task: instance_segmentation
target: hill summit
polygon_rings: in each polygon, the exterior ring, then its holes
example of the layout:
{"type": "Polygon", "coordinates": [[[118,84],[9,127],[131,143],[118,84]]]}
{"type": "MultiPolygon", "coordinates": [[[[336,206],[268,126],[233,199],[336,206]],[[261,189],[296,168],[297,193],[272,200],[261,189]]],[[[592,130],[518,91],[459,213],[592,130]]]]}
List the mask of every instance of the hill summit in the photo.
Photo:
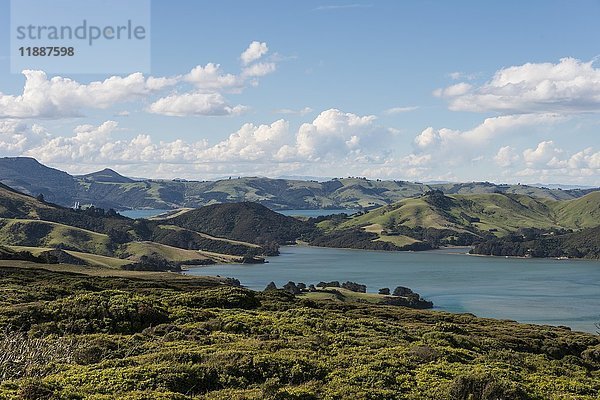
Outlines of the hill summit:
{"type": "Polygon", "coordinates": [[[109,168],[102,169],[103,170],[83,175],[78,176],[78,178],[88,181],[96,182],[115,183],[131,183],[135,182],[134,180],[124,176],[113,170],[109,168]]]}

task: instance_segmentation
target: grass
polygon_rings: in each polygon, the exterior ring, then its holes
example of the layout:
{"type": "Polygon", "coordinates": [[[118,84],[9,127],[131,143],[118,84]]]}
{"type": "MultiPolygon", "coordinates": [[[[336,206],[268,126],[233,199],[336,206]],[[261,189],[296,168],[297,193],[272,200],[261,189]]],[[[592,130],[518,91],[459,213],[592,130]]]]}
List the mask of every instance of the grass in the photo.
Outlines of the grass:
{"type": "Polygon", "coordinates": [[[408,245],[418,242],[418,240],[412,238],[404,235],[392,235],[394,236],[387,235],[383,235],[374,241],[379,241],[388,242],[393,244],[399,247],[407,246],[408,245]]]}
{"type": "Polygon", "coordinates": [[[377,223],[373,223],[373,224],[365,226],[362,228],[367,232],[381,234],[383,230],[384,230],[382,225],[377,223]]]}
{"type": "Polygon", "coordinates": [[[84,252],[108,256],[112,253],[110,249],[110,239],[107,235],[58,223],[39,220],[11,219],[4,219],[5,224],[0,229],[0,244],[9,245],[17,245],[39,247],[56,247],[62,245],[66,245],[84,252]]]}
{"type": "Polygon", "coordinates": [[[583,197],[577,199],[561,202],[555,202],[550,205],[554,212],[556,217],[556,220],[568,227],[575,228],[585,228],[594,227],[600,224],[600,191],[596,192],[593,192],[583,197]]]}
{"type": "MultiPolygon", "coordinates": [[[[245,246],[255,248],[259,248],[260,246],[251,243],[230,239],[219,237],[214,236],[201,232],[193,231],[202,237],[206,239],[224,242],[232,244],[245,246]]],[[[160,225],[159,227],[162,229],[167,229],[183,231],[187,230],[187,229],[172,225],[160,225]]]]}
{"type": "Polygon", "coordinates": [[[122,252],[133,255],[130,257],[137,260],[144,255],[148,256],[154,253],[159,255],[166,259],[177,262],[187,261],[199,259],[206,259],[207,257],[203,256],[199,251],[182,249],[170,246],[152,242],[131,242],[124,245],[122,252]]]}
{"type": "MultiPolygon", "coordinates": [[[[118,258],[99,255],[88,253],[66,250],[67,253],[86,262],[87,263],[92,266],[107,268],[119,269],[126,265],[131,264],[131,260],[120,259],[118,258]]],[[[16,251],[27,251],[36,256],[43,252],[53,250],[53,248],[49,247],[13,246],[7,246],[16,251]]]]}
{"type": "Polygon", "coordinates": [[[392,205],[384,206],[362,215],[351,219],[340,225],[339,228],[362,227],[376,224],[383,227],[387,225],[392,219],[398,223],[413,228],[418,226],[442,229],[452,227],[460,229],[457,225],[447,220],[444,216],[439,214],[436,210],[421,198],[406,199],[392,205]]]}
{"type": "Polygon", "coordinates": [[[38,256],[41,253],[47,251],[53,250],[53,248],[49,247],[42,247],[22,246],[6,246],[9,248],[16,251],[27,251],[31,252],[34,256],[38,256]]]}
{"type": "Polygon", "coordinates": [[[193,208],[181,208],[177,209],[160,214],[153,217],[148,218],[148,219],[153,221],[166,220],[182,215],[187,212],[193,210],[193,208]]]}
{"type": "Polygon", "coordinates": [[[188,250],[153,242],[131,242],[124,245],[123,253],[130,254],[132,259],[139,260],[140,257],[144,255],[148,256],[154,253],[159,255],[168,260],[176,262],[184,262],[189,261],[209,259],[219,263],[241,262],[241,258],[235,256],[199,250],[188,250]]]}
{"type": "MultiPolygon", "coordinates": [[[[119,246],[117,251],[113,249],[108,235],[57,223],[38,220],[5,219],[5,224],[0,229],[0,244],[6,245],[28,251],[35,255],[65,245],[70,249],[74,248],[78,250],[66,250],[66,252],[92,265],[110,268],[120,268],[135,261],[139,261],[142,256],[158,255],[173,262],[188,262],[198,260],[211,260],[217,263],[224,263],[241,262],[241,257],[207,251],[183,249],[153,242],[130,242],[119,246]],[[115,254],[127,259],[114,257],[115,254]],[[40,232],[37,236],[30,232],[40,232]]],[[[234,240],[218,238],[204,234],[199,234],[207,239],[243,245],[254,248],[259,246],[234,240]]],[[[182,229],[172,226],[166,225],[162,228],[171,229],[182,229]]]]}
{"type": "MultiPolygon", "coordinates": [[[[133,271],[97,266],[86,266],[66,264],[42,264],[25,261],[0,260],[0,268],[21,270],[44,271],[61,274],[74,274],[91,277],[108,278],[119,278],[156,281],[193,282],[216,285],[223,281],[223,279],[216,277],[191,276],[177,273],[166,272],[133,271]]],[[[40,273],[39,278],[44,277],[40,273]]]]}
{"type": "Polygon", "coordinates": [[[39,202],[34,198],[24,194],[11,190],[5,186],[0,184],[0,215],[9,216],[26,216],[29,218],[38,218],[39,216],[37,210],[40,209],[50,209],[55,208],[47,204],[39,202]]]}
{"type": "Polygon", "coordinates": [[[83,260],[92,266],[96,266],[114,269],[119,269],[127,265],[132,264],[130,260],[121,259],[119,258],[111,257],[88,253],[79,252],[75,251],[65,251],[69,254],[73,256],[83,260]]]}

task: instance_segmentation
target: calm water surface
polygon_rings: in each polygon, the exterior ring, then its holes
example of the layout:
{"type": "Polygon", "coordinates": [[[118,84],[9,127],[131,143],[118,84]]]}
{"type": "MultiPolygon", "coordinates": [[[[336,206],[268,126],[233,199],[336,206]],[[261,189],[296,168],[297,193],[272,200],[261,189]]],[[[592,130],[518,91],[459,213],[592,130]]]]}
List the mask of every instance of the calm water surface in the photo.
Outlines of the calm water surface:
{"type": "Polygon", "coordinates": [[[315,217],[337,214],[345,213],[349,215],[355,214],[358,210],[344,209],[315,209],[313,210],[277,210],[278,213],[289,216],[315,217]]]}
{"type": "Polygon", "coordinates": [[[425,252],[388,252],[319,248],[303,246],[281,247],[281,256],[270,257],[267,264],[251,265],[222,265],[193,268],[187,272],[194,275],[218,275],[238,278],[242,284],[252,289],[261,290],[272,280],[279,286],[291,281],[309,283],[331,280],[348,280],[366,284],[369,292],[374,292],[383,287],[407,286],[433,302],[436,308],[454,312],[469,312],[478,316],[514,320],[539,324],[566,325],[576,330],[596,332],[595,323],[600,320],[600,262],[575,260],[515,259],[470,256],[463,254],[467,249],[440,250],[425,252]]]}
{"type": "Polygon", "coordinates": [[[129,218],[136,219],[146,218],[150,218],[169,211],[173,211],[172,209],[166,210],[168,209],[136,209],[132,210],[119,211],[119,214],[129,218]]]}
{"type": "MultiPolygon", "coordinates": [[[[292,216],[315,217],[336,214],[345,213],[349,215],[356,213],[356,210],[340,209],[317,209],[313,210],[279,210],[278,212],[284,215],[292,216]]],[[[173,211],[173,209],[135,209],[133,210],[127,210],[118,212],[122,215],[133,219],[150,218],[169,211],[173,211]]]]}

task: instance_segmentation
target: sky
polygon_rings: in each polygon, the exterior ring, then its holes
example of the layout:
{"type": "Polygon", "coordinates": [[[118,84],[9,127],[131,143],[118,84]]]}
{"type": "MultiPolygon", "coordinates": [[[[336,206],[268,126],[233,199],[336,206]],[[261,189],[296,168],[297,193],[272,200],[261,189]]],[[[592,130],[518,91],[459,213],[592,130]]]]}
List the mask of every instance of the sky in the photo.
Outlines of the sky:
{"type": "MultiPolygon", "coordinates": [[[[11,33],[10,0],[0,0],[0,156],[30,156],[45,164],[77,175],[108,167],[130,177],[212,179],[229,176],[322,177],[363,176],[369,178],[421,181],[489,181],[499,183],[548,183],[600,185],[600,24],[600,1],[384,1],[222,1],[152,0],[150,15],[150,64],[144,71],[130,70],[117,73],[65,73],[34,68],[11,72],[11,33]]],[[[128,55],[114,53],[114,63],[128,55]]]]}

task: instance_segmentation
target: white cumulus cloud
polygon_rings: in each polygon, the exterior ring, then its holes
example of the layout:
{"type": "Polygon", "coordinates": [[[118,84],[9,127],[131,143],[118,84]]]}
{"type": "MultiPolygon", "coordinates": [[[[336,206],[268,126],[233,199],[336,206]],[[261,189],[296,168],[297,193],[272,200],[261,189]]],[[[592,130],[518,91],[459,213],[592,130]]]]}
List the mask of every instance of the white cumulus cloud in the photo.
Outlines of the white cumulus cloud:
{"type": "Polygon", "coordinates": [[[475,87],[470,84],[463,82],[441,89],[437,89],[433,94],[448,99],[450,110],[463,111],[493,111],[507,114],[512,113],[563,113],[600,112],[600,69],[594,67],[593,61],[584,62],[574,58],[563,58],[557,63],[527,63],[522,65],[505,68],[496,72],[491,80],[480,86],[475,87]]]}
{"type": "Polygon", "coordinates": [[[246,78],[247,77],[251,78],[260,77],[270,74],[276,70],[276,64],[272,62],[266,63],[256,63],[251,65],[247,67],[242,70],[242,77],[246,78]]]}
{"type": "Polygon", "coordinates": [[[523,150],[523,159],[529,167],[542,166],[559,166],[561,163],[559,158],[564,151],[558,148],[552,140],[540,142],[535,149],[532,148],[523,150]]]}
{"type": "Polygon", "coordinates": [[[452,151],[459,151],[461,147],[471,147],[480,145],[505,133],[513,132],[528,127],[555,124],[565,120],[565,117],[558,114],[546,113],[548,114],[530,114],[510,115],[486,118],[483,122],[472,129],[464,131],[454,130],[446,128],[436,129],[429,127],[422,131],[414,140],[417,147],[421,149],[425,149],[435,147],[443,147],[452,151]]]}
{"type": "Polygon", "coordinates": [[[268,52],[268,48],[267,43],[263,42],[253,41],[245,51],[241,54],[240,58],[243,65],[247,65],[259,59],[268,52]]]}
{"type": "Polygon", "coordinates": [[[516,150],[510,146],[502,146],[498,151],[494,158],[496,164],[502,167],[510,167],[519,161],[520,157],[516,150]]]}
{"type": "Polygon", "coordinates": [[[87,84],[83,84],[71,79],[57,76],[49,79],[43,71],[24,70],[23,74],[26,80],[22,94],[18,95],[9,95],[0,93],[0,118],[49,118],[70,117],[79,115],[83,108],[95,108],[102,109],[107,108],[117,103],[142,98],[155,91],[160,90],[175,83],[168,79],[146,78],[140,73],[134,73],[124,77],[113,76],[103,81],[97,81],[87,84]]]}
{"type": "MultiPolygon", "coordinates": [[[[388,130],[375,124],[375,116],[361,116],[332,109],[321,112],[312,122],[302,124],[297,130],[291,130],[288,121],[281,119],[269,124],[258,125],[246,123],[222,141],[212,144],[205,140],[190,143],[179,139],[171,141],[155,141],[148,135],[142,132],[129,139],[118,137],[123,134],[116,121],[107,121],[99,125],[81,125],[76,127],[71,135],[51,135],[41,128],[35,127],[42,134],[37,142],[25,143],[19,147],[20,153],[54,165],[128,165],[137,163],[147,165],[186,164],[190,165],[211,164],[210,171],[227,171],[245,165],[252,170],[272,176],[274,170],[305,167],[312,164],[317,166],[330,165],[339,170],[349,166],[356,172],[359,167],[385,159],[391,134],[388,130]]],[[[428,156],[418,155],[407,161],[407,165],[418,165],[428,156]]],[[[19,143],[14,140],[7,140],[0,148],[9,143],[19,143]]],[[[17,131],[21,129],[7,127],[6,131],[17,131]]]]}
{"type": "Polygon", "coordinates": [[[420,107],[416,106],[405,106],[401,107],[393,107],[388,109],[383,112],[384,115],[392,115],[409,112],[417,110],[420,107]]]}
{"type": "Polygon", "coordinates": [[[312,123],[303,123],[298,132],[296,143],[298,154],[311,159],[317,159],[331,153],[346,154],[351,151],[359,152],[379,142],[385,134],[374,124],[376,117],[371,115],[362,117],[352,113],[345,113],[337,109],[329,109],[318,115],[312,123]]]}
{"type": "Polygon", "coordinates": [[[277,67],[275,62],[254,62],[261,58],[268,50],[266,43],[253,42],[243,54],[244,66],[237,75],[223,72],[219,64],[211,63],[196,66],[186,74],[167,77],[146,77],[141,73],[135,73],[125,76],[111,76],[102,81],[84,83],[62,76],[48,77],[44,71],[24,70],[25,83],[21,94],[7,94],[0,92],[0,118],[21,119],[42,118],[53,119],[83,116],[85,109],[106,109],[122,103],[135,101],[152,103],[146,110],[153,113],[175,116],[202,115],[228,115],[241,112],[246,108],[242,106],[231,106],[224,98],[224,93],[238,93],[248,86],[256,86],[259,78],[274,72],[277,67]],[[166,90],[177,86],[178,92],[165,94],[166,90]]]}
{"type": "Polygon", "coordinates": [[[302,116],[310,113],[314,111],[312,108],[308,107],[304,107],[300,109],[293,109],[285,108],[274,110],[274,113],[278,114],[291,115],[300,115],[302,116]]]}
{"type": "Polygon", "coordinates": [[[219,64],[209,63],[204,66],[199,65],[194,68],[184,77],[185,81],[190,82],[198,88],[201,89],[218,90],[235,87],[240,87],[243,85],[243,81],[238,76],[231,74],[226,74],[221,72],[221,68],[219,64]]]}
{"type": "Polygon", "coordinates": [[[171,116],[204,116],[233,115],[243,113],[247,108],[241,105],[232,106],[228,104],[220,93],[207,93],[197,92],[195,93],[174,94],[159,99],[151,104],[148,108],[149,112],[159,114],[171,116]]]}

